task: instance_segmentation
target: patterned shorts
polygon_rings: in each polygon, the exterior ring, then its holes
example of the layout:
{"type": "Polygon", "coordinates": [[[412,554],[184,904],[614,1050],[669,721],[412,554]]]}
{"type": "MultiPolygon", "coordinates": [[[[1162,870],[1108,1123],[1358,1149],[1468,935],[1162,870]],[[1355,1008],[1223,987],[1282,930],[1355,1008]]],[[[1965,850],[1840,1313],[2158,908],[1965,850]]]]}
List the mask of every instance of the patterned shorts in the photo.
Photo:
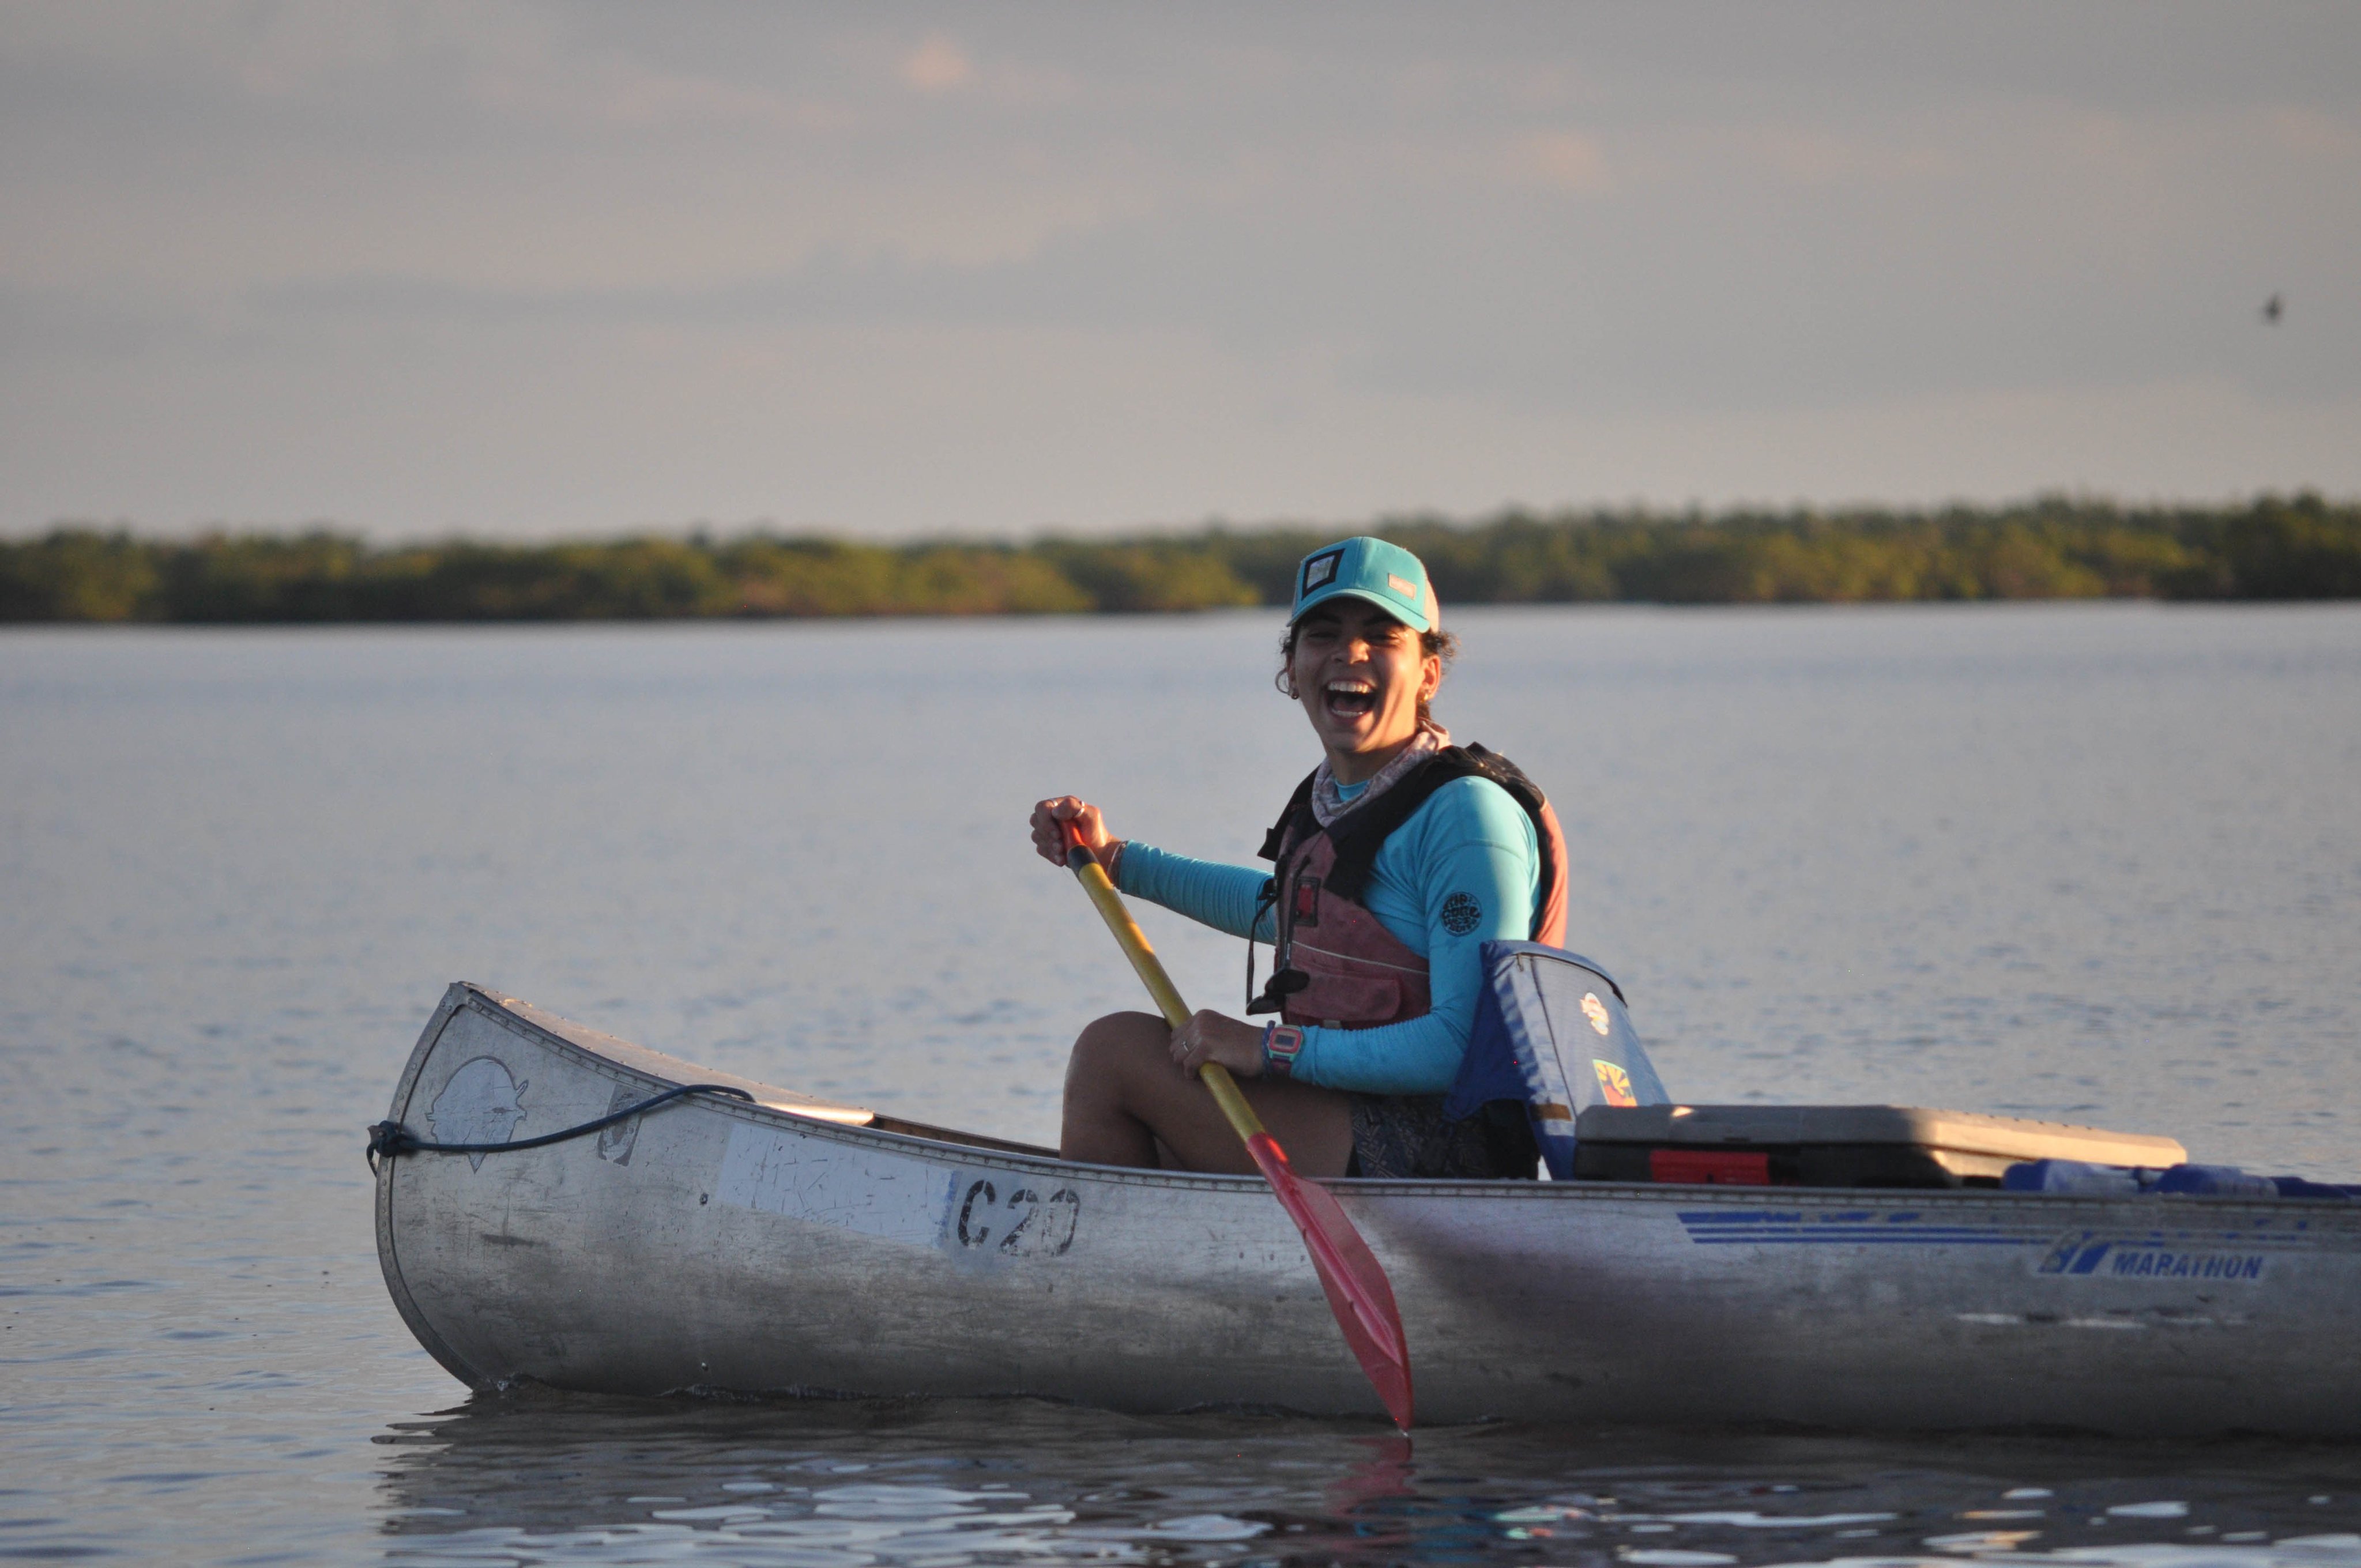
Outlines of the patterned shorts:
{"type": "Polygon", "coordinates": [[[1456,1123],[1444,1118],[1443,1095],[1387,1096],[1355,1092],[1349,1095],[1354,1152],[1346,1176],[1405,1179],[1533,1179],[1539,1153],[1521,1107],[1502,1102],[1456,1123]]]}

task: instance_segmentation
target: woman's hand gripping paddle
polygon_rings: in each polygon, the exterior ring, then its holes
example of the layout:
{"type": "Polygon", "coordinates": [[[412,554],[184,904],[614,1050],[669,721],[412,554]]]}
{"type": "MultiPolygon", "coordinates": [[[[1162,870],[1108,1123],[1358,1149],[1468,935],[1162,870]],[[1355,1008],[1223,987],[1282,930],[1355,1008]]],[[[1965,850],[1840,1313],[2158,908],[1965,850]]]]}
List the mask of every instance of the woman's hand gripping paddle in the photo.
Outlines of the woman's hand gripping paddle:
{"type": "MultiPolygon", "coordinates": [[[[1224,1067],[1207,1061],[1198,1073],[1300,1232],[1345,1339],[1398,1427],[1406,1433],[1413,1421],[1411,1379],[1404,1332],[1390,1288],[1380,1265],[1329,1191],[1294,1174],[1282,1148],[1262,1124],[1224,1067]]],[[[1082,842],[1078,823],[1065,822],[1069,863],[1171,1027],[1181,1027],[1191,1014],[1092,850],[1082,842]]]]}

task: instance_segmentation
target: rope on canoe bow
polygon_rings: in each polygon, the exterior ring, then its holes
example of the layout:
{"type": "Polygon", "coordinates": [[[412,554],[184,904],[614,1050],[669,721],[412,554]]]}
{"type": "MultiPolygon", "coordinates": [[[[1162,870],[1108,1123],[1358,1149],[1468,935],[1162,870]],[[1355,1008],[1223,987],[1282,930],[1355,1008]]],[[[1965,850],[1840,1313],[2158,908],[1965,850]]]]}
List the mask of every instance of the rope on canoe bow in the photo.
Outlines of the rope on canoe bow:
{"type": "Polygon", "coordinates": [[[366,1157],[373,1175],[378,1172],[379,1161],[418,1153],[476,1155],[524,1150],[551,1145],[598,1132],[691,1094],[707,1093],[730,1097],[755,1104],[753,1094],[735,1087],[714,1084],[680,1085],[625,1108],[563,1130],[523,1140],[500,1143],[445,1143],[420,1140],[400,1123],[388,1120],[369,1126],[366,1157]]]}

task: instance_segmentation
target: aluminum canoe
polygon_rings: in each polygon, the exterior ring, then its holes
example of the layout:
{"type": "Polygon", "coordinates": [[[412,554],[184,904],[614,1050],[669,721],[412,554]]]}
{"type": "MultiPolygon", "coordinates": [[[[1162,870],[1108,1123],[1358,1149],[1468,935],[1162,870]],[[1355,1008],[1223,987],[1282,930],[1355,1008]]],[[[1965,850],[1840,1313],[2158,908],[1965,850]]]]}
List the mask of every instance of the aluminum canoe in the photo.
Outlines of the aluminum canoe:
{"type": "MultiPolygon", "coordinates": [[[[378,1248],[391,1298],[420,1342],[452,1375],[478,1389],[527,1379],[566,1389],[630,1394],[1027,1396],[1146,1412],[1230,1405],[1381,1419],[1382,1411],[1340,1338],[1300,1239],[1258,1180],[1073,1164],[1027,1146],[917,1124],[695,1067],[467,983],[450,987],[400,1078],[390,1117],[435,1142],[515,1142],[594,1119],[680,1083],[730,1084],[754,1102],[697,1094],[598,1133],[535,1149],[385,1159],[375,1188],[378,1248]]],[[[2144,1436],[2234,1431],[2361,1436],[2361,1205],[2290,1201],[1541,1182],[1341,1180],[1329,1185],[1387,1268],[1406,1324],[1422,1424],[1485,1419],[1686,1425],[1771,1422],[1857,1429],[2079,1428],[2144,1436]]]]}

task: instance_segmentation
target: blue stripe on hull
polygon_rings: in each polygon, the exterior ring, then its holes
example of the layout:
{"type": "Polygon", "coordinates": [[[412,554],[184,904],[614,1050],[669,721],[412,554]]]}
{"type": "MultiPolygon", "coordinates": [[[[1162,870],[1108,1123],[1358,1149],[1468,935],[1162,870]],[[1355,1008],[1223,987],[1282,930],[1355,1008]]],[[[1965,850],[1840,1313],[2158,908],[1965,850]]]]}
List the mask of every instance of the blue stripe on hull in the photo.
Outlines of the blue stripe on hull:
{"type": "Polygon", "coordinates": [[[1872,1210],[1807,1214],[1800,1211],[1750,1213],[1702,1211],[1677,1213],[1691,1240],[1699,1245],[1861,1245],[2019,1246],[2047,1245],[2047,1240],[1992,1227],[1925,1223],[1919,1211],[1905,1211],[1882,1214],[1872,1210]]]}

